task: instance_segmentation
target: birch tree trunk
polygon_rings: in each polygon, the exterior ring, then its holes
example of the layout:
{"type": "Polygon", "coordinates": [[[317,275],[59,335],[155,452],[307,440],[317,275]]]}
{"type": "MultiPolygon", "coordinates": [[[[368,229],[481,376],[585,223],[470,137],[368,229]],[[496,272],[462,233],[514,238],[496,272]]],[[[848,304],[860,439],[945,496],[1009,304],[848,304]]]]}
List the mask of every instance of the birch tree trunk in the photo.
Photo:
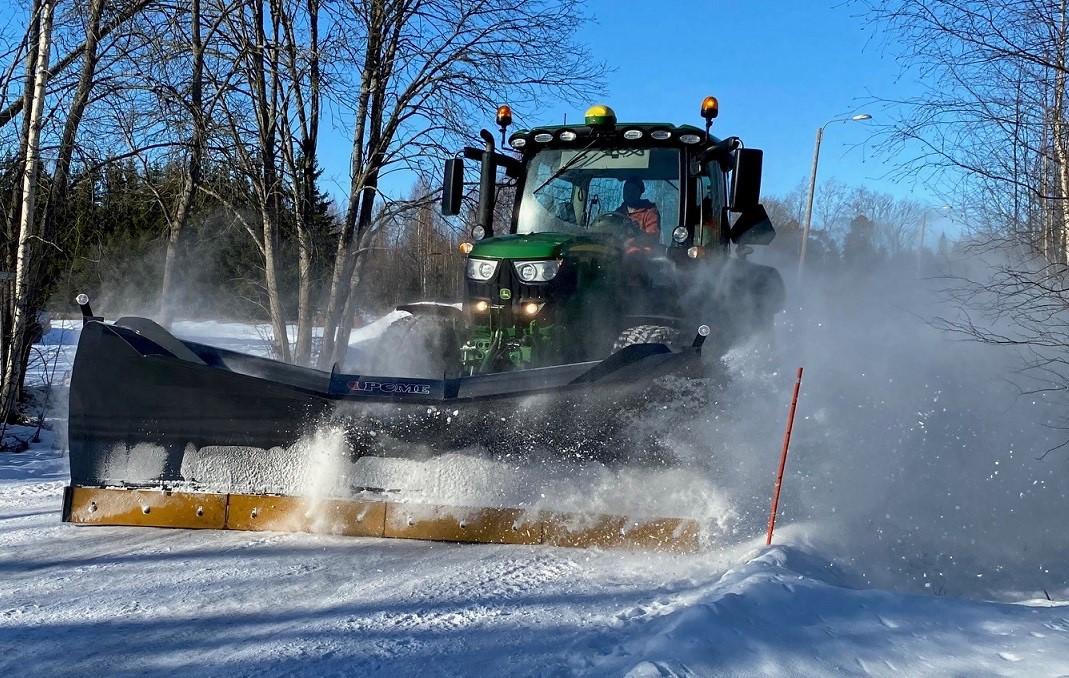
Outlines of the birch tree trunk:
{"type": "Polygon", "coordinates": [[[301,198],[301,211],[298,235],[299,260],[298,327],[295,361],[301,364],[310,364],[311,358],[314,304],[312,282],[312,229],[316,216],[317,205],[316,184],[316,162],[318,151],[318,133],[321,103],[318,24],[319,0],[308,0],[307,7],[310,30],[309,99],[309,113],[303,126],[305,131],[301,146],[301,158],[303,174],[301,198]]]}
{"type": "Polygon", "coordinates": [[[12,338],[5,366],[3,384],[0,390],[0,406],[4,421],[8,420],[14,412],[24,378],[22,358],[32,310],[29,306],[31,292],[29,272],[32,261],[32,240],[35,233],[35,214],[38,171],[40,164],[40,138],[44,101],[47,83],[54,4],[54,0],[42,0],[40,6],[38,38],[36,49],[34,85],[31,98],[22,185],[22,200],[19,224],[19,235],[16,259],[14,293],[14,316],[12,326],[12,338]]]}
{"type": "MultiPolygon", "coordinates": [[[[330,363],[344,364],[355,316],[355,299],[360,279],[358,268],[359,247],[370,232],[374,218],[374,207],[380,172],[385,163],[386,146],[392,141],[384,129],[388,91],[386,86],[392,76],[399,36],[406,17],[401,13],[397,13],[391,18],[392,24],[384,20],[381,33],[384,37],[382,44],[381,63],[377,63],[371,90],[367,139],[366,158],[360,191],[359,212],[356,219],[354,236],[347,261],[345,282],[347,286],[342,297],[342,312],[336,320],[337,330],[330,363]]],[[[358,189],[354,183],[353,190],[358,189]]]]}
{"type": "Polygon", "coordinates": [[[1058,219],[1057,230],[1058,247],[1056,253],[1058,263],[1069,263],[1069,194],[1069,138],[1066,127],[1066,50],[1069,45],[1069,27],[1067,23],[1069,4],[1066,0],[1060,0],[1055,46],[1055,63],[1063,67],[1055,69],[1053,94],[1053,117],[1052,124],[1053,148],[1056,160],[1058,185],[1057,190],[1058,219]]]}
{"type": "MultiPolygon", "coordinates": [[[[3,250],[3,270],[8,272],[15,271],[18,252],[20,207],[22,202],[22,182],[16,182],[12,188],[8,211],[5,217],[5,240],[3,250]]],[[[25,38],[27,49],[23,81],[23,99],[33,93],[38,51],[36,47],[39,41],[40,29],[40,0],[34,0],[31,8],[30,19],[25,38]]],[[[5,280],[0,282],[3,324],[0,335],[0,378],[7,364],[11,349],[14,312],[14,288],[13,281],[5,280]]],[[[19,156],[20,169],[25,170],[30,130],[30,117],[32,110],[23,110],[23,124],[19,137],[19,156]]]]}

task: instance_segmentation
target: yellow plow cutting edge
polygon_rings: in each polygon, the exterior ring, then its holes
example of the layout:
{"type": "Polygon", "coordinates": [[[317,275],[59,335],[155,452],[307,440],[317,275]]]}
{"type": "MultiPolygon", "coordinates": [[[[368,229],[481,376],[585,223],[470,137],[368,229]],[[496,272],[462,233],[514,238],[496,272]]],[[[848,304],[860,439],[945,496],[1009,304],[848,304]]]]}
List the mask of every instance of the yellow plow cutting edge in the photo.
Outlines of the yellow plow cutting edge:
{"type": "Polygon", "coordinates": [[[337,535],[475,543],[546,545],[573,547],[618,548],[690,553],[698,551],[700,527],[696,520],[680,518],[633,518],[615,515],[597,515],[504,508],[480,508],[364,500],[320,499],[274,495],[250,495],[70,486],[65,488],[63,520],[76,524],[317,533],[337,535]]]}

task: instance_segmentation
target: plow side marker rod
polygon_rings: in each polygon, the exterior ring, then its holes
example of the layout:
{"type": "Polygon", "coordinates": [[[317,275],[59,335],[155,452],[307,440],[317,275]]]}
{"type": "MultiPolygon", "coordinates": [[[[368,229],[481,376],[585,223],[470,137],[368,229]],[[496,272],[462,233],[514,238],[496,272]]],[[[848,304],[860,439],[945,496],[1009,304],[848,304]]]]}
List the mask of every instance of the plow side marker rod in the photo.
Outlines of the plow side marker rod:
{"type": "Polygon", "coordinates": [[[803,372],[803,368],[799,366],[793,391],[793,395],[789,409],[786,427],[779,464],[774,487],[767,530],[766,545],[771,545],[778,509],[783,479],[793,427],[803,372]]]}

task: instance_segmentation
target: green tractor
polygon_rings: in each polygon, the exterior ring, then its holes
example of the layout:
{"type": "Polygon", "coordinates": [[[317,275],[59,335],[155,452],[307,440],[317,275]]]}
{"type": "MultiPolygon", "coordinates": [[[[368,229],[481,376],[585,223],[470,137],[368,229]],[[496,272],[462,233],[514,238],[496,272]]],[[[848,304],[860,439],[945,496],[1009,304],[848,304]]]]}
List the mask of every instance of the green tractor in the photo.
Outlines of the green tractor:
{"type": "MultiPolygon", "coordinates": [[[[785,299],[779,272],[746,260],[753,244],[767,244],[775,234],[759,201],[762,154],[734,138],[716,139],[708,133],[718,110],[712,97],[701,106],[706,128],[656,123],[621,124],[608,106],[591,107],[584,123],[517,131],[506,139],[516,154],[497,151],[494,133],[482,130],[483,148],[467,148],[446,166],[442,211],[449,216],[461,212],[466,158],[482,165],[478,207],[467,251],[464,305],[413,304],[375,340],[359,366],[335,365],[328,373],[176,337],[148,318],[128,317],[105,323],[80,295],[83,323],[71,381],[68,431],[71,484],[64,495],[64,519],[72,522],[251,529],[306,529],[310,516],[299,480],[323,462],[307,441],[324,430],[342,433],[349,460],[375,456],[416,458],[444,454],[489,456],[512,465],[598,461],[608,466],[675,464],[680,434],[708,440],[708,431],[699,425],[705,405],[723,408],[715,396],[719,359],[734,343],[768,329],[785,299]],[[494,223],[500,176],[514,194],[508,223],[494,223]]],[[[378,503],[377,533],[363,497],[377,486],[350,486],[360,505],[330,502],[332,516],[354,515],[344,533],[506,543],[569,533],[570,516],[549,511],[526,537],[516,531],[521,509],[479,511],[477,519],[442,532],[451,510],[431,519],[393,523],[387,516],[406,516],[407,505],[378,503]]],[[[626,535],[634,517],[596,516],[600,529],[558,543],[611,543],[626,535]]],[[[693,532],[677,519],[652,521],[664,544],[693,532]]],[[[512,116],[505,106],[497,112],[503,139],[512,116]]]]}
{"type": "MultiPolygon", "coordinates": [[[[83,323],[71,381],[69,435],[72,487],[199,487],[214,493],[233,491],[233,478],[248,477],[250,494],[276,494],[292,475],[270,450],[291,450],[325,424],[343,431],[352,457],[484,454],[507,460],[595,460],[610,464],[658,464],[675,459],[675,434],[686,433],[716,389],[719,358],[739,341],[768,329],[784,303],[784,285],[777,270],[747,261],[752,245],[768,244],[775,234],[759,199],[762,153],[731,137],[719,140],[709,134],[718,106],[711,96],[700,107],[706,126],[619,122],[608,106],[591,107],[582,125],[542,127],[512,133],[506,141],[516,153],[499,152],[492,132],[482,130],[483,148],[466,148],[446,165],[442,208],[447,216],[461,213],[466,159],[480,163],[478,206],[467,251],[463,308],[440,304],[412,304],[360,358],[367,364],[337,365],[329,372],[292,365],[176,337],[148,318],[126,317],[105,324],[80,297],[83,323]],[[504,186],[513,194],[510,215],[496,221],[498,189],[504,186]],[[711,390],[688,378],[713,377],[711,390]]],[[[504,141],[512,112],[502,106],[497,119],[504,141]]],[[[97,510],[90,499],[85,516],[97,510]]]]}
{"type": "MultiPolygon", "coordinates": [[[[415,314],[395,330],[420,335],[443,361],[429,371],[450,376],[466,376],[599,360],[631,344],[658,343],[672,346],[691,341],[699,327],[709,336],[704,351],[718,357],[739,340],[768,328],[784,302],[784,284],[777,270],[746,261],[752,245],[769,244],[775,233],[759,200],[762,151],[745,148],[737,137],[718,139],[709,133],[719,108],[716,99],[709,96],[700,107],[705,126],[618,122],[612,108],[599,104],[588,109],[583,125],[548,126],[514,132],[507,139],[515,155],[498,152],[493,133],[482,129],[483,148],[468,148],[446,163],[441,212],[449,217],[460,213],[464,194],[464,159],[475,160],[481,167],[476,222],[461,249],[467,253],[463,311],[404,307],[415,314]],[[508,187],[513,196],[508,223],[496,223],[498,189],[508,187]]],[[[503,142],[513,115],[504,105],[496,113],[503,142]]]]}

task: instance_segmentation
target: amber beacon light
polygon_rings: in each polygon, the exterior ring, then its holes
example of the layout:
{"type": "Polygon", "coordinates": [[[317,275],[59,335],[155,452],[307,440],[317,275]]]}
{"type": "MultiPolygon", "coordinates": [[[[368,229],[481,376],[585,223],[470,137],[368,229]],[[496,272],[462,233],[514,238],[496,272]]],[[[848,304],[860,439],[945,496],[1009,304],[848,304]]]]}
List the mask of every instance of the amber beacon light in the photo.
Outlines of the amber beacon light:
{"type": "Polygon", "coordinates": [[[498,106],[496,113],[496,122],[499,127],[501,135],[501,143],[503,147],[505,143],[506,133],[508,126],[512,124],[513,120],[512,111],[510,106],[503,104],[498,106]]]}
{"type": "Polygon", "coordinates": [[[497,107],[496,117],[496,121],[498,125],[504,129],[513,123],[513,117],[511,107],[507,105],[501,105],[497,107]]]}
{"type": "Polygon", "coordinates": [[[706,96],[702,102],[701,107],[701,116],[705,121],[705,127],[706,135],[708,135],[714,120],[718,115],[719,111],[719,104],[717,98],[712,96],[706,96]]]}
{"type": "Polygon", "coordinates": [[[702,101],[701,108],[701,117],[707,120],[715,119],[718,115],[719,110],[719,106],[717,98],[712,96],[708,96],[702,101]]]}

